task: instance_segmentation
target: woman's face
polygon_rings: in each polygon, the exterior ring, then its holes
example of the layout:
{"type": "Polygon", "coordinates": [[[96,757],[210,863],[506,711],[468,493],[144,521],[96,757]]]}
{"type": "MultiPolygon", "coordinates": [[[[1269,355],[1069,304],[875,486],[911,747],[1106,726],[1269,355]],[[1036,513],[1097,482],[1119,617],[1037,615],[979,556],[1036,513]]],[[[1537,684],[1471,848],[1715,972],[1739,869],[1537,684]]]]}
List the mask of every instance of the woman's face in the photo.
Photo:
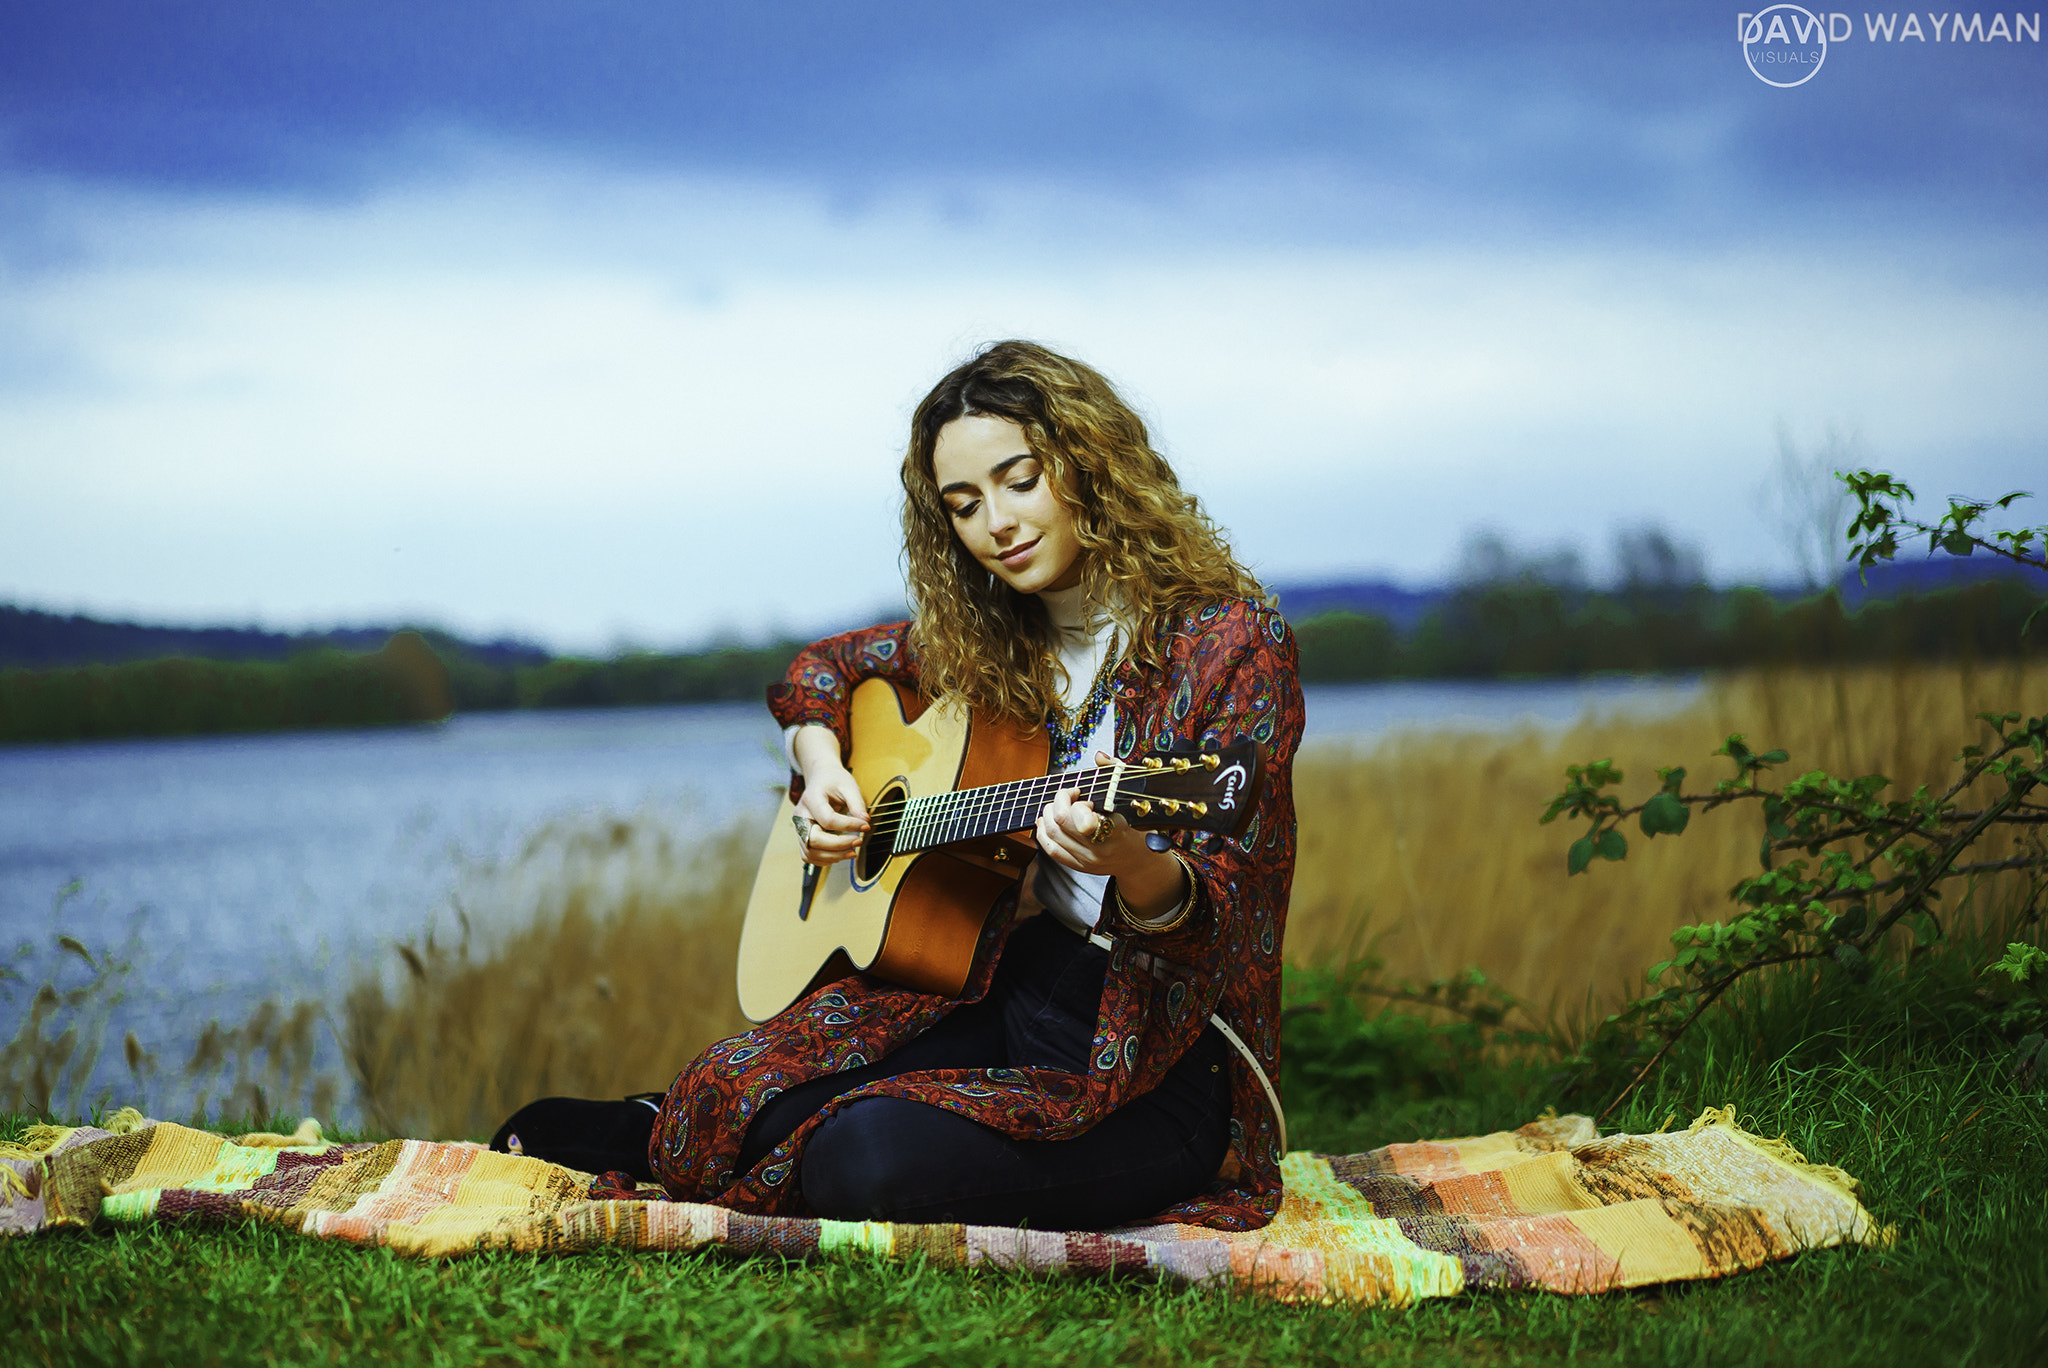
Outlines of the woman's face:
{"type": "Polygon", "coordinates": [[[988,416],[965,416],[944,425],[937,438],[932,470],[954,529],[962,544],[979,562],[1020,593],[1073,587],[1081,579],[1080,549],[1072,515],[1056,497],[1020,426],[1010,420],[988,416]]]}

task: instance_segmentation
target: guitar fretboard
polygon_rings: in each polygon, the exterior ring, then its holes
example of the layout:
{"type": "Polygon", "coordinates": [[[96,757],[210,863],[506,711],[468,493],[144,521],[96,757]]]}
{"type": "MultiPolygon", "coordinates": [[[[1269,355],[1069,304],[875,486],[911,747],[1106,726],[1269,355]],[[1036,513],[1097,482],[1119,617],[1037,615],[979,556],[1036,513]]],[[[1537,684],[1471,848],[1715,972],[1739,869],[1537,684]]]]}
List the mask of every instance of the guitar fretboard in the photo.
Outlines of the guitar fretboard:
{"type": "Polygon", "coordinates": [[[897,824],[891,849],[899,855],[956,842],[1032,828],[1045,804],[1061,789],[1077,789],[1081,798],[1094,802],[1102,798],[1115,780],[1116,766],[1069,771],[966,790],[911,798],[897,813],[876,813],[878,831],[892,820],[897,824]]]}

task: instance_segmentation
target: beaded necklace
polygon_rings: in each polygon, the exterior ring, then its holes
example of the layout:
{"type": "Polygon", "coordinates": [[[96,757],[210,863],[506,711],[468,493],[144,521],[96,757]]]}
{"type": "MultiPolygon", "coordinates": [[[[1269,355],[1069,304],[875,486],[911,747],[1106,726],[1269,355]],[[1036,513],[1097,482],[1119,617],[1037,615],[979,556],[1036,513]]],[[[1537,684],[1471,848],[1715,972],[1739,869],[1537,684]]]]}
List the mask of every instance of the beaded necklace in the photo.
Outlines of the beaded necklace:
{"type": "Polygon", "coordinates": [[[1113,631],[1105,648],[1103,659],[1087,695],[1075,712],[1069,713],[1063,704],[1055,699],[1045,725],[1051,744],[1052,753],[1049,773],[1057,773],[1077,764],[1088,739],[1100,724],[1109,706],[1112,682],[1119,659],[1118,637],[1113,631]]]}

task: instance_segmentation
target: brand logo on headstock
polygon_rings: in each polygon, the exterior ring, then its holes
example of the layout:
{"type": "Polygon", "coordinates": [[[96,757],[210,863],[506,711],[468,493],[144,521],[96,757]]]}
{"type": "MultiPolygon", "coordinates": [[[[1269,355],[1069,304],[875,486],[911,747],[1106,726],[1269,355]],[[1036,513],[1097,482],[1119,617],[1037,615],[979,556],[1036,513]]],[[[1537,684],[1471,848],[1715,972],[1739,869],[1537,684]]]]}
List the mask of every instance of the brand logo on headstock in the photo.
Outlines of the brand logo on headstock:
{"type": "Polygon", "coordinates": [[[1237,791],[1247,782],[1248,776],[1246,769],[1240,762],[1229,766],[1221,771],[1217,776],[1223,785],[1224,795],[1218,802],[1219,807],[1226,810],[1234,809],[1237,791]]]}

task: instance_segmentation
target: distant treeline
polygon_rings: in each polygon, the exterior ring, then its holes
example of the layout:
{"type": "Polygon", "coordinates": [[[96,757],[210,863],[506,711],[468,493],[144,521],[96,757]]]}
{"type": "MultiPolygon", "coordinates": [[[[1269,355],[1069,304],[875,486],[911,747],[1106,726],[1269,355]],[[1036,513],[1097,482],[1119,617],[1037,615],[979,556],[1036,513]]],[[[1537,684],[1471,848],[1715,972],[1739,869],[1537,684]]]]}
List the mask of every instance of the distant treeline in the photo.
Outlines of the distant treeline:
{"type": "Polygon", "coordinates": [[[1990,581],[1934,593],[1866,603],[1850,612],[1834,590],[1786,604],[1757,589],[1664,588],[1597,592],[1528,581],[1475,585],[1458,591],[1406,633],[1376,613],[1331,612],[1295,623],[1304,681],[1333,682],[1397,678],[1479,678],[1715,669],[1772,664],[1835,665],[1912,660],[2010,657],[2019,650],[2048,655],[2048,612],[2024,638],[2019,630],[2042,600],[2040,591],[2014,579],[1990,581]]]}
{"type": "MultiPolygon", "coordinates": [[[[333,629],[325,632],[281,633],[250,627],[174,627],[102,620],[80,615],[66,615],[0,604],[0,668],[48,669],[175,658],[221,661],[263,660],[280,661],[321,649],[363,654],[380,648],[398,628],[390,626],[333,629]]],[[[552,654],[533,643],[504,638],[478,642],[429,628],[419,633],[440,655],[460,654],[502,668],[547,662],[552,654]]]]}
{"type": "Polygon", "coordinates": [[[656,705],[761,698],[767,685],[781,678],[799,643],[719,648],[684,654],[630,653],[609,659],[551,658],[544,652],[517,642],[472,643],[440,632],[354,633],[299,637],[237,629],[158,629],[0,607],[0,694],[0,743],[387,725],[439,720],[456,711],[656,705]],[[218,649],[231,658],[124,658],[153,645],[160,649],[218,649]],[[105,652],[113,661],[56,668],[19,668],[13,661],[76,658],[87,652],[105,652]],[[337,639],[384,645],[373,652],[335,649],[337,639]]]}
{"type": "MultiPolygon", "coordinates": [[[[1367,681],[1388,678],[1476,678],[1699,670],[1765,664],[1833,664],[2011,656],[2017,648],[2048,652],[2048,613],[2024,639],[2018,631],[2043,594],[2016,580],[1995,580],[1847,609],[1834,589],[1787,604],[1758,589],[1717,590],[1704,586],[1592,592],[1530,580],[1476,585],[1450,593],[1406,632],[1376,613],[1327,612],[1295,622],[1304,679],[1311,682],[1367,681]]],[[[630,654],[607,660],[569,659],[502,670],[459,658],[450,661],[457,710],[644,705],[761,698],[764,689],[781,678],[799,642],[753,648],[734,647],[680,655],[630,654]]]]}
{"type": "MultiPolygon", "coordinates": [[[[1294,617],[1304,680],[1315,683],[1404,678],[1482,678],[1718,669],[1771,664],[1822,666],[1895,661],[2009,657],[2017,650],[2048,655],[2048,613],[2023,637],[2018,630],[2043,599],[2042,587],[2015,580],[1989,580],[1845,608],[1837,589],[1787,603],[1762,590],[1663,585],[1597,591],[1525,574],[1451,590],[1404,626],[1374,612],[1330,611],[1294,617]]],[[[479,647],[442,634],[401,631],[371,654],[320,647],[280,661],[164,659],[57,669],[0,668],[0,742],[382,725],[436,720],[456,711],[643,706],[761,698],[766,687],[781,678],[799,643],[723,647],[683,654],[630,653],[608,659],[554,658],[505,642],[479,647]]]]}
{"type": "Polygon", "coordinates": [[[374,726],[440,720],[453,709],[448,669],[419,633],[399,632],[375,652],[354,654],[332,649],[309,650],[284,661],[224,661],[176,658],[47,670],[0,669],[0,743],[374,726]]]}
{"type": "Polygon", "coordinates": [[[449,679],[457,711],[484,711],[520,708],[576,708],[659,705],[734,700],[760,701],[767,686],[781,679],[800,644],[787,642],[756,648],[732,646],[685,654],[630,653],[609,659],[559,658],[540,664],[501,668],[457,652],[449,660],[449,679]]]}

